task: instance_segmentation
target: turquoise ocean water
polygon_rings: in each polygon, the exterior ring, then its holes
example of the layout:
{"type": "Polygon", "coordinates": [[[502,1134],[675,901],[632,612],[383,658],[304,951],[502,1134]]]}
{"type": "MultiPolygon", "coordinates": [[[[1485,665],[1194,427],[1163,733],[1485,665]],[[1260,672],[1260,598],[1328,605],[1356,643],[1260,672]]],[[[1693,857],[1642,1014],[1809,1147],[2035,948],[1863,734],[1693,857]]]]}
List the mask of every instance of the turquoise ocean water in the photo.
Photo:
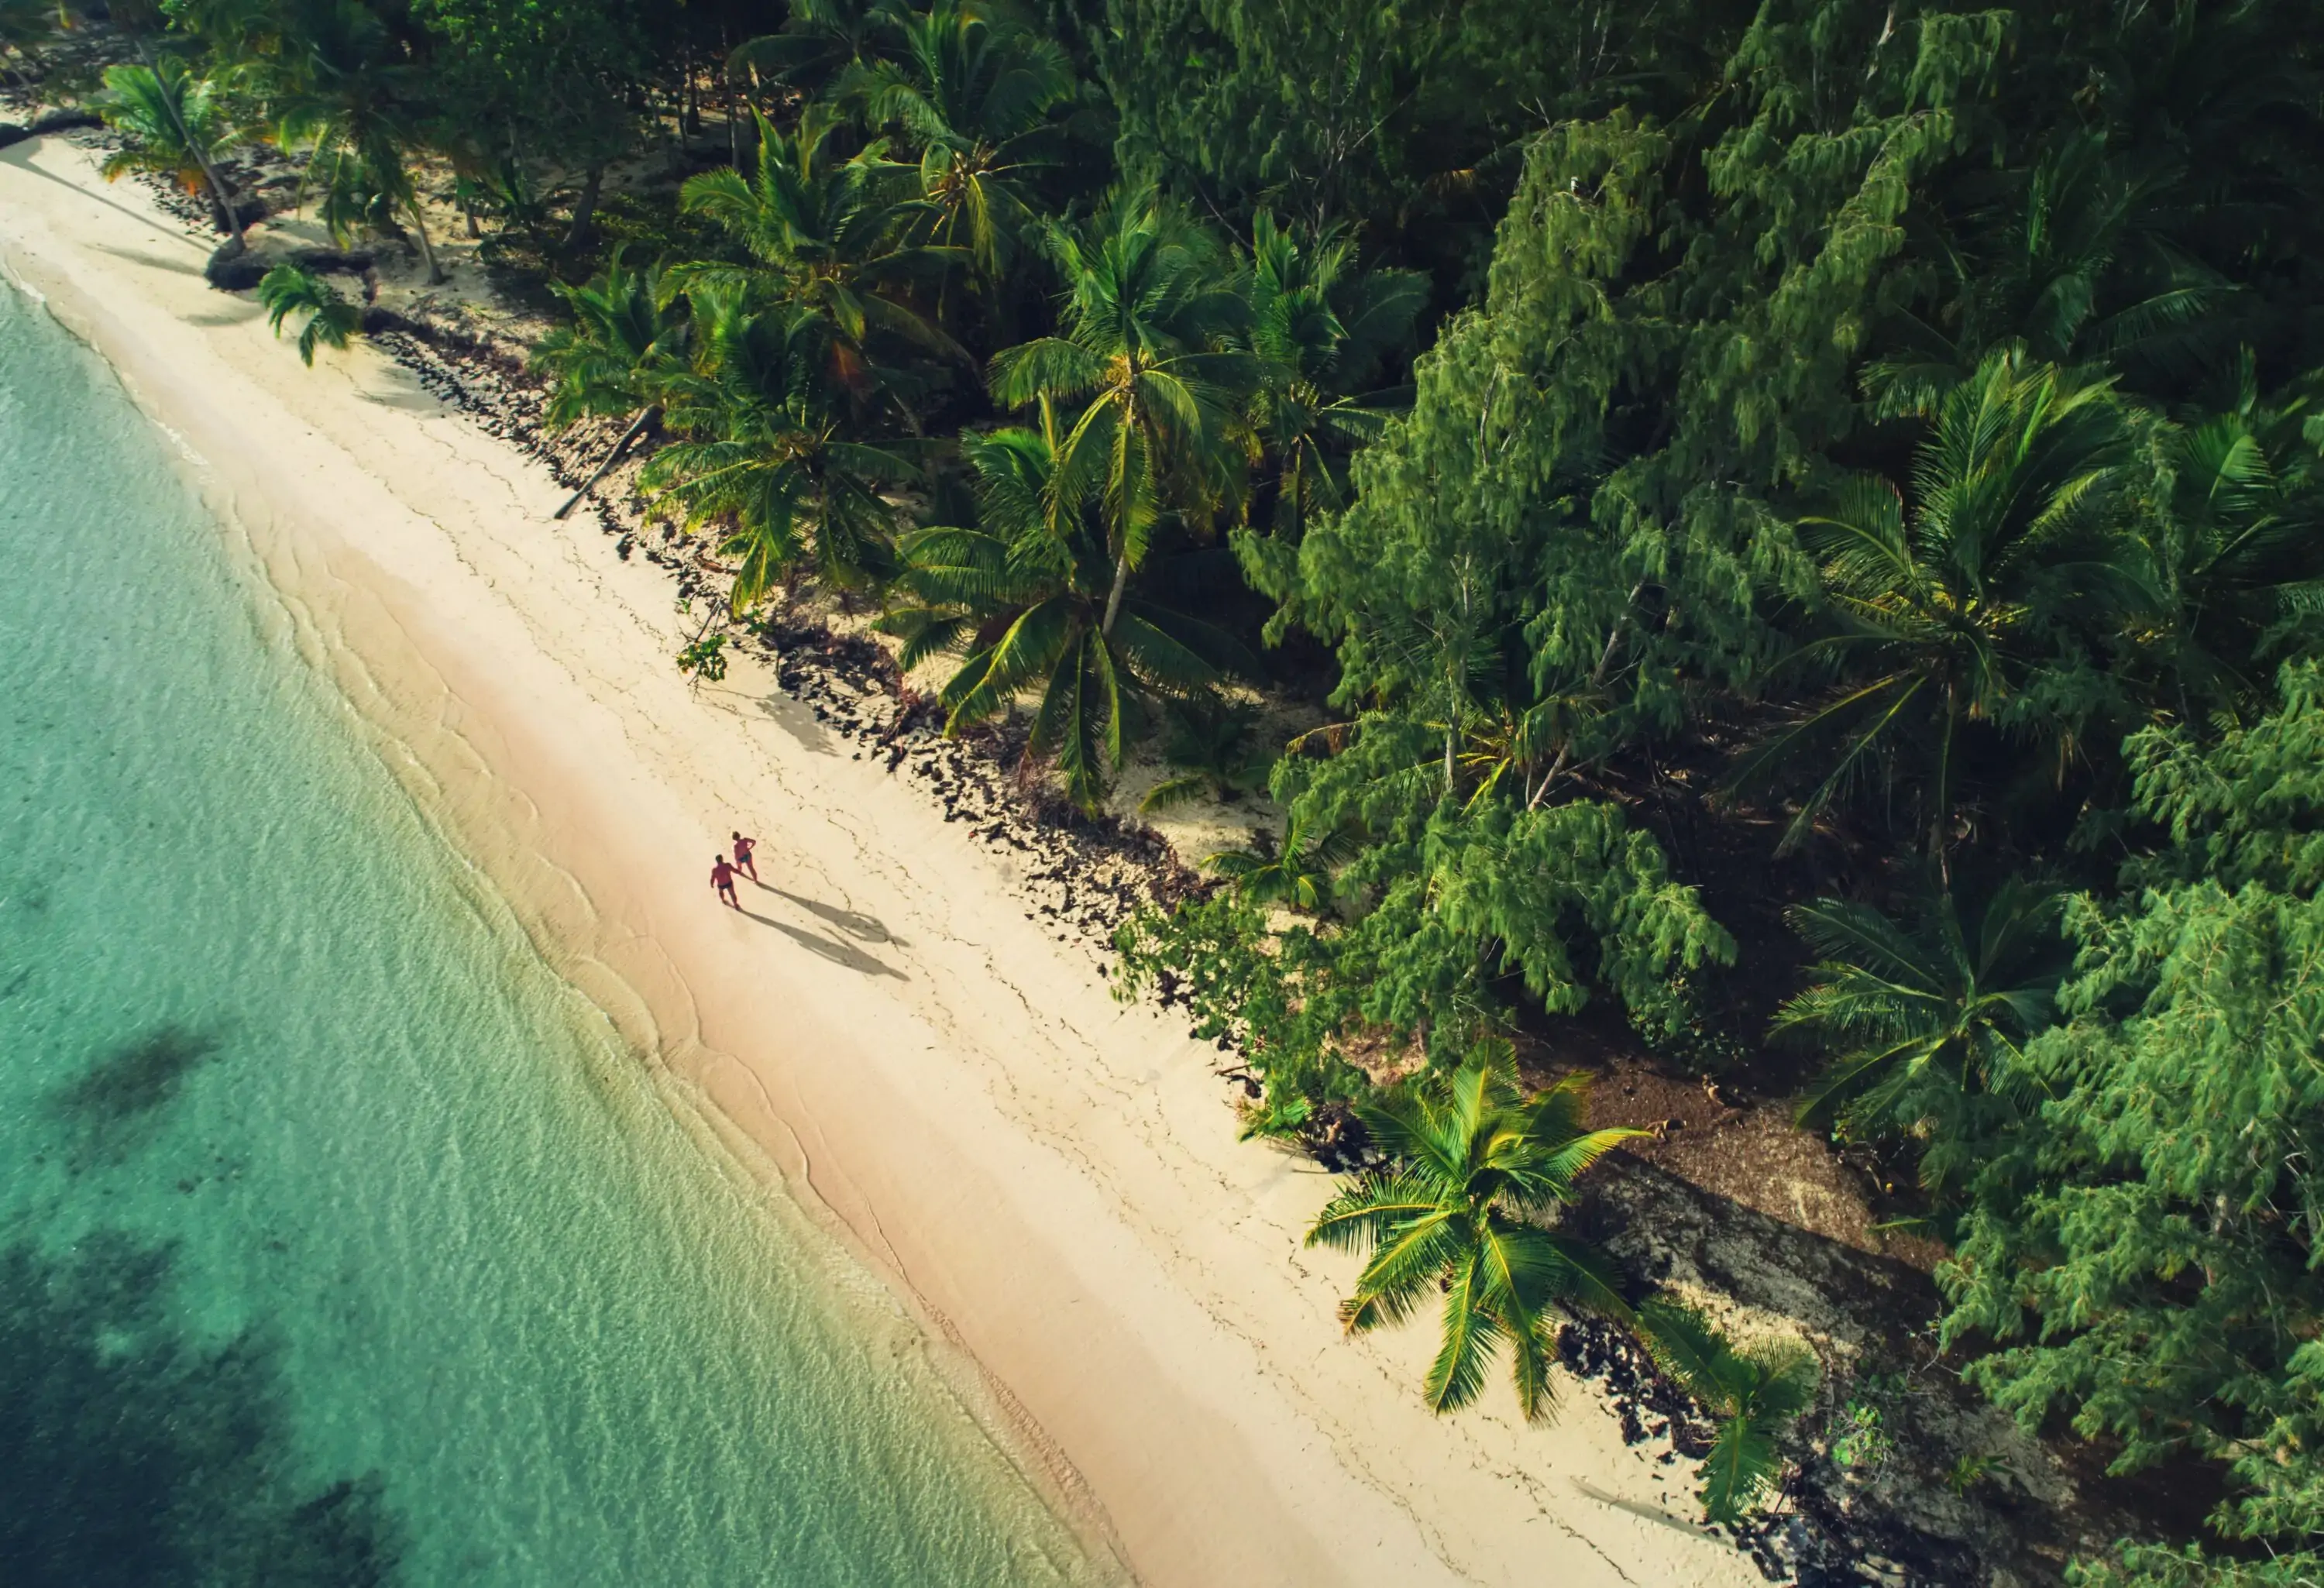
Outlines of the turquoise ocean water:
{"type": "Polygon", "coordinates": [[[890,1296],[797,1211],[722,1157],[600,1016],[540,962],[508,913],[405,798],[343,700],[297,656],[290,623],[104,367],[29,301],[0,285],[0,1581],[12,1588],[337,1585],[1065,1584],[1096,1580],[1068,1534],[955,1399],[890,1296]]]}

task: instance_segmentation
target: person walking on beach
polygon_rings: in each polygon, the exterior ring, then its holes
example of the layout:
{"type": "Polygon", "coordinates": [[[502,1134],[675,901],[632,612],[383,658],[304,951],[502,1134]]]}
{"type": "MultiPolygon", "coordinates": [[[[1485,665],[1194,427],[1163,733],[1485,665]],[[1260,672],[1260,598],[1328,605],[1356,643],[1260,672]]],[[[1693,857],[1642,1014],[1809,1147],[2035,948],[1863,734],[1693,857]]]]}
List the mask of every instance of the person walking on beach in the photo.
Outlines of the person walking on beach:
{"type": "Polygon", "coordinates": [[[733,881],[734,871],[723,854],[714,855],[714,864],[711,874],[711,881],[717,894],[725,904],[739,910],[740,907],[733,881]]]}
{"type": "Polygon", "coordinates": [[[732,835],[733,865],[750,877],[755,883],[760,881],[752,857],[757,841],[734,831],[732,835]]]}

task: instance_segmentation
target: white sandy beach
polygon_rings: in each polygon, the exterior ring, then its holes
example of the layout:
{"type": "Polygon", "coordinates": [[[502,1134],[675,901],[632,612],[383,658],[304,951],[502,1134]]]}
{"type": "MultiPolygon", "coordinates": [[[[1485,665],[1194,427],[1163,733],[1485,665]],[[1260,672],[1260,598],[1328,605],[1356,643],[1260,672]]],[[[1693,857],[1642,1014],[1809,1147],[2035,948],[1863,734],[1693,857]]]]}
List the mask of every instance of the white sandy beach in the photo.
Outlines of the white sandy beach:
{"type": "Polygon", "coordinates": [[[1264,1584],[1749,1584],[1761,1579],[1746,1556],[1691,1527],[1690,1468],[1628,1447],[1594,1391],[1570,1386],[1554,1425],[1524,1426],[1500,1379],[1478,1411],[1438,1420],[1417,1397],[1431,1326],[1345,1340],[1333,1313],[1355,1261],[1299,1245],[1332,1182],[1309,1163],[1237,1141],[1214,1052],[1161,1013],[1116,1003],[1086,950],[1030,919],[1006,859],[781,697],[763,666],[744,658],[724,682],[691,694],[671,663],[679,624],[661,571],[620,561],[594,522],[549,520],[564,494],[543,468],[438,402],[402,368],[363,347],[303,367],[251,301],[210,291],[199,272],[208,250],[130,184],[103,184],[88,152],[45,139],[0,152],[0,263],[119,368],[136,399],[182,443],[413,789],[515,904],[554,963],[779,1164],[796,1194],[821,1205],[933,1329],[976,1364],[1068,1508],[1145,1583],[1164,1588],[1264,1584]],[[704,880],[712,853],[733,826],[757,833],[766,890],[742,889],[749,918],[719,909],[704,880]]]}

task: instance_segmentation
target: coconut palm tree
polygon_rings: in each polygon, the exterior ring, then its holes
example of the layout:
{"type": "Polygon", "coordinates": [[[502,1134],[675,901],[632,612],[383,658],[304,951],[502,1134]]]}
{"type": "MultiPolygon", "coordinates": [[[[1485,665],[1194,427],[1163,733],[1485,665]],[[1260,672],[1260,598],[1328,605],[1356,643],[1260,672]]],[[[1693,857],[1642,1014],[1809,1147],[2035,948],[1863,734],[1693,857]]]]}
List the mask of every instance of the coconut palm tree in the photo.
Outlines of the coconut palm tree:
{"type": "Polygon", "coordinates": [[[1943,869],[1959,799],[1964,738],[1976,728],[2050,736],[2061,755],[2070,752],[2073,723],[2044,713],[2030,686],[2052,671],[2061,639],[2078,628],[2096,632],[2135,596],[2113,520],[2121,502],[2128,433],[2110,391],[2007,352],[1990,357],[1944,398],[1915,462],[1912,508],[1885,478],[1861,477],[1840,491],[1834,511],[1799,521],[1800,540],[1820,561],[1834,631],[1802,648],[1801,660],[1829,662],[1855,675],[1846,686],[1744,757],[1731,778],[1738,790],[1773,786],[1797,764],[1825,770],[1784,835],[1784,848],[1797,845],[1836,799],[1872,770],[1910,752],[1928,758],[1923,798],[1928,854],[1943,869]]]}
{"type": "Polygon", "coordinates": [[[70,23],[70,9],[57,0],[0,0],[0,53],[15,53],[28,60],[33,59],[36,47],[51,41],[70,23]]]}
{"type": "Polygon", "coordinates": [[[1055,134],[1050,112],[1073,95],[1074,78],[1069,57],[1058,44],[996,16],[973,0],[936,0],[926,13],[894,6],[879,14],[895,44],[889,56],[860,62],[843,78],[840,92],[862,104],[872,125],[898,127],[904,146],[918,152],[921,195],[929,206],[929,234],[937,243],[964,247],[987,282],[1001,275],[1018,237],[1034,218],[1022,188],[1022,172],[1044,161],[1043,139],[1055,134]]]}
{"type": "Polygon", "coordinates": [[[1231,883],[1240,896],[1255,903],[1278,903],[1308,914],[1320,913],[1332,900],[1336,891],[1335,872],[1355,856],[1358,845],[1354,835],[1342,829],[1315,837],[1296,809],[1279,843],[1263,828],[1253,833],[1248,848],[1213,853],[1204,861],[1204,867],[1231,883]]]}
{"type": "Polygon", "coordinates": [[[362,315],[356,306],[342,298],[319,277],[292,263],[274,265],[259,282],[256,295],[268,310],[268,325],[279,337],[284,320],[291,314],[302,312],[307,316],[296,345],[302,363],[311,365],[318,345],[344,349],[360,327],[362,315]]]}
{"type": "Polygon", "coordinates": [[[297,8],[267,86],[282,143],[309,150],[308,184],[321,195],[320,214],[335,238],[344,241],[360,226],[393,233],[409,220],[431,284],[443,282],[410,160],[421,144],[427,85],[423,69],[408,58],[381,16],[356,0],[314,0],[297,8]]]}
{"type": "Polygon", "coordinates": [[[1094,498],[1105,529],[1111,577],[1099,632],[1112,633],[1130,576],[1145,557],[1157,522],[1166,509],[1204,519],[1221,499],[1241,457],[1231,385],[1249,371],[1250,360],[1229,346],[1249,315],[1239,278],[1213,238],[1162,204],[1149,187],[1119,189],[1084,229],[1048,228],[1047,244],[1068,287],[1063,308],[1064,333],[1007,348],[991,362],[991,389],[1001,402],[1020,407],[1040,400],[1084,405],[1056,445],[1048,512],[1060,522],[1094,498]]]}
{"type": "Polygon", "coordinates": [[[1864,904],[1826,900],[1790,910],[1788,919],[1819,957],[1807,988],[1778,1011],[1773,1031],[1811,1039],[1831,1052],[1834,1060],[1799,1108],[1801,1122],[1824,1126],[1844,1122],[1862,1130],[1911,1131],[1934,1121],[1922,1176],[1933,1186],[1948,1177],[1964,1132],[1959,1126],[1972,1096],[2006,1094],[2020,1082],[2022,1046],[2051,1021],[2054,995],[2068,960],[2059,928],[2061,896],[2056,888],[2012,876],[1981,902],[1964,906],[1950,891],[1925,897],[1903,924],[1864,904]]]}
{"type": "Polygon", "coordinates": [[[1111,632],[1101,622],[1113,566],[1104,535],[1084,511],[1058,522],[1051,517],[1057,425],[1046,404],[1041,430],[1013,429],[964,439],[963,448],[977,475],[981,522],[975,529],[936,526],[906,537],[891,608],[881,627],[906,641],[899,662],[908,669],[946,650],[964,653],[964,661],[939,694],[951,733],[999,714],[1027,690],[1039,693],[1029,749],[1055,758],[1072,798],[1086,810],[1096,808],[1110,771],[1120,765],[1141,696],[1188,698],[1215,688],[1247,660],[1231,636],[1207,623],[1132,596],[1122,602],[1111,632]]]}
{"type": "Polygon", "coordinates": [[[1214,696],[1166,702],[1169,725],[1163,755],[1178,771],[1157,784],[1139,801],[1140,813],[1158,811],[1204,797],[1228,804],[1265,783],[1268,763],[1252,739],[1259,713],[1249,703],[1226,701],[1214,696]]]}
{"type": "Polygon", "coordinates": [[[730,603],[739,614],[754,606],[773,585],[810,559],[828,577],[845,583],[889,571],[895,512],[882,493],[908,482],[918,473],[899,442],[853,439],[829,399],[827,324],[794,304],[747,309],[742,294],[698,285],[693,296],[694,354],[691,365],[659,385],[667,422],[683,439],[658,452],[641,475],[641,485],[660,511],[677,512],[689,530],[715,522],[724,529],[716,551],[738,564],[730,603]]]}
{"type": "Polygon", "coordinates": [[[1442,1296],[1442,1345],[1423,1382],[1428,1405],[1441,1414],[1473,1401],[1494,1354],[1508,1347],[1521,1410],[1528,1419],[1543,1419],[1552,1408],[1550,1378],[1558,1318],[1570,1308],[1628,1321],[1631,1312],[1606,1260],[1588,1244],[1551,1229],[1543,1219],[1575,1198],[1574,1183],[1592,1163],[1639,1131],[1585,1128],[1586,1082],[1575,1075],[1528,1097],[1515,1082],[1508,1044],[1493,1039],[1451,1074],[1433,1070],[1356,1106],[1356,1112],[1392,1164],[1365,1174],[1322,1210],[1306,1243],[1368,1252],[1369,1259],[1340,1315],[1351,1333],[1404,1321],[1425,1301],[1442,1296]]]}
{"type": "Polygon", "coordinates": [[[798,88],[814,99],[836,84],[848,69],[870,60],[895,7],[893,0],[792,0],[780,32],[747,40],[730,53],[725,68],[731,77],[746,74],[770,78],[798,88]]]}
{"type": "Polygon", "coordinates": [[[108,181],[130,171],[153,172],[171,178],[189,196],[208,192],[219,220],[238,241],[244,235],[235,202],[215,168],[215,152],[235,134],[211,82],[193,76],[182,62],[163,55],[150,65],[126,64],[109,67],[103,77],[106,88],[97,106],[108,125],[128,136],[129,143],[109,155],[100,170],[108,181]]]}
{"type": "Polygon", "coordinates": [[[1336,230],[1305,245],[1263,211],[1253,224],[1250,345],[1259,361],[1260,383],[1252,402],[1253,421],[1275,468],[1274,536],[1285,545],[1296,545],[1303,525],[1314,512],[1345,504],[1344,453],[1378,435],[1404,397],[1402,392],[1363,390],[1382,362],[1407,335],[1426,298],[1425,278],[1416,272],[1358,270],[1351,240],[1336,230]]]}
{"type": "Polygon", "coordinates": [[[760,119],[761,151],[757,171],[751,179],[729,169],[689,178],[681,191],[682,207],[714,222],[747,255],[747,264],[695,263],[672,272],[673,285],[746,286],[757,295],[787,302],[824,320],[835,378],[850,392],[862,396],[876,382],[869,341],[881,335],[964,361],[966,355],[935,322],[911,305],[909,287],[965,259],[962,250],[910,240],[926,206],[907,195],[912,169],[886,159],[886,144],[876,141],[849,159],[838,159],[831,139],[838,123],[829,107],[811,103],[788,138],[760,119]]]}
{"type": "Polygon", "coordinates": [[[2273,697],[2261,661],[2312,642],[2324,612],[2324,470],[2301,431],[2317,421],[2300,400],[2272,407],[2259,402],[2254,362],[2247,351],[2239,362],[2231,406],[2190,424],[2159,426],[2153,448],[2161,500],[2141,525],[2141,573],[2147,592],[2135,637],[2163,674],[2157,691],[2189,725],[2200,727],[2214,711],[2236,716],[2273,697]]]}
{"type": "Polygon", "coordinates": [[[683,369],[690,323],[677,301],[664,293],[660,266],[632,271],[617,249],[603,274],[583,286],[551,283],[574,312],[574,323],[553,330],[533,351],[532,364],[555,380],[546,414],[551,424],[562,427],[593,417],[628,413],[632,421],[593,473],[552,516],[563,520],[615,464],[659,411],[663,382],[683,369]]]}
{"type": "Polygon", "coordinates": [[[1757,1507],[1781,1477],[1783,1466],[1777,1443],[1784,1428],[1812,1404],[1821,1377],[1814,1352],[1798,1342],[1771,1342],[1738,1348],[1697,1310],[1665,1296],[1649,1298],[1638,1310],[1639,1334],[1660,1367],[1719,1420],[1719,1431],[1698,1472],[1706,1519],[1715,1524],[1734,1525],[1757,1507]]]}

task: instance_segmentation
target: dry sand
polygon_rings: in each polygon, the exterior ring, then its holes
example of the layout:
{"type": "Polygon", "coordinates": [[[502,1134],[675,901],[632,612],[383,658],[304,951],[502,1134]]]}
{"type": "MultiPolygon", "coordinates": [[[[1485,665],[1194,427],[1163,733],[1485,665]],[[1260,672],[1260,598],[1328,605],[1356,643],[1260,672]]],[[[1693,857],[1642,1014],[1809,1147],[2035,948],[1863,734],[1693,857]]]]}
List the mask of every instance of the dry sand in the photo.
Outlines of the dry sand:
{"type": "Polygon", "coordinates": [[[776,1164],[795,1194],[832,1216],[939,1336],[973,1362],[1065,1507],[1148,1584],[1752,1584],[1758,1574],[1731,1546],[1689,1526],[1688,1469],[1622,1446],[1615,1419],[1588,1390],[1570,1389],[1554,1426],[1522,1426],[1503,1382],[1477,1412],[1437,1420],[1416,1394],[1434,1332],[1425,1325],[1351,1342],[1333,1315],[1354,1260],[1302,1250],[1298,1235],[1332,1186],[1311,1164],[1236,1141],[1213,1053],[1155,1011],[1116,1004],[1084,947],[1057,942],[1028,918],[1009,865],[873,761],[856,761],[746,659],[723,684],[691,694],[670,663],[679,623],[659,572],[620,562],[596,527],[548,519],[562,493],[543,468],[443,407],[399,366],[361,347],[304,369],[251,301],[209,291],[199,272],[207,250],[133,187],[101,183],[88,152],[49,139],[0,152],[0,261],[116,366],[264,563],[318,661],[337,674],[404,780],[512,900],[555,964],[776,1164]],[[747,917],[719,909],[705,882],[711,854],[732,826],[757,833],[766,889],[743,888],[747,917]]]}

